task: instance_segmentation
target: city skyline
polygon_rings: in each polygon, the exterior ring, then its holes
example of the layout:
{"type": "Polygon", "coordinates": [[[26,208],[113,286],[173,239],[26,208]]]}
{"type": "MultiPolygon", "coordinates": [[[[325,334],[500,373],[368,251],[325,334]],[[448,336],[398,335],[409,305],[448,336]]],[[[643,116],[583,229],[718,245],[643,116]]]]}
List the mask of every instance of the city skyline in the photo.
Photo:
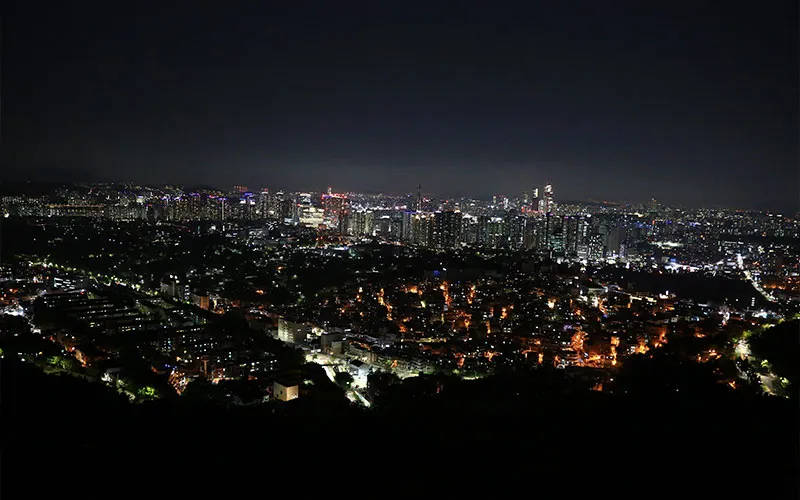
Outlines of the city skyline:
{"type": "Polygon", "coordinates": [[[42,10],[18,3],[5,19],[3,85],[3,178],[9,180],[99,180],[215,184],[221,176],[254,185],[262,179],[292,189],[340,184],[354,191],[414,190],[419,183],[444,196],[487,196],[546,179],[561,187],[565,199],[646,200],[652,197],[690,206],[715,205],[794,212],[798,209],[797,142],[797,9],[793,2],[777,2],[756,11],[738,5],[671,4],[662,10],[624,2],[600,7],[593,4],[525,6],[489,10],[468,3],[456,8],[427,7],[416,11],[377,5],[353,11],[323,4],[303,9],[251,5],[230,15],[198,7],[187,10],[165,8],[156,16],[115,17],[89,4],[42,10]]]}
{"type": "MultiPolygon", "coordinates": [[[[192,192],[205,192],[234,193],[240,184],[233,185],[233,190],[229,184],[219,183],[204,184],[194,183],[141,183],[130,180],[102,180],[77,182],[73,181],[60,181],[0,180],[0,192],[15,194],[21,189],[26,192],[31,189],[37,192],[46,193],[51,187],[62,186],[96,186],[111,185],[155,189],[162,189],[168,187],[182,190],[184,194],[192,192]]],[[[771,205],[747,206],[719,203],[682,203],[669,199],[661,199],[646,196],[640,199],[616,199],[593,197],[578,199],[561,197],[560,202],[570,204],[591,204],[617,206],[643,206],[655,202],[670,207],[682,209],[701,209],[749,211],[781,214],[790,217],[796,217],[800,208],[788,206],[784,207],[771,205]]],[[[354,195],[396,197],[416,197],[419,190],[364,190],[346,189],[342,186],[329,186],[309,185],[292,189],[285,186],[262,184],[246,186],[248,192],[255,194],[262,192],[276,193],[280,192],[296,194],[302,193],[319,194],[323,195],[331,189],[341,194],[354,195]]],[[[470,193],[453,195],[421,189],[421,193],[431,201],[464,200],[489,201],[498,196],[502,196],[512,200],[523,200],[532,189],[539,189],[548,184],[542,183],[527,189],[507,192],[487,191],[488,194],[476,195],[470,193]]],[[[412,210],[416,207],[412,201],[407,208],[412,210]]]]}

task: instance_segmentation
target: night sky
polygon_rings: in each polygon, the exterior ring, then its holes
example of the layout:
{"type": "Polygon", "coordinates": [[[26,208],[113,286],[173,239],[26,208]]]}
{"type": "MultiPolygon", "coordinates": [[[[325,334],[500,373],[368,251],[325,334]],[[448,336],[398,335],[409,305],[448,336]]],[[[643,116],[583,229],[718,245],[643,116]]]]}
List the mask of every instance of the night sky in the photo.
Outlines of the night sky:
{"type": "Polygon", "coordinates": [[[433,4],[404,2],[213,2],[214,8],[190,1],[174,8],[139,2],[12,2],[3,10],[2,179],[62,181],[121,180],[299,189],[410,192],[421,182],[425,191],[449,195],[515,194],[550,180],[559,199],[644,200],[654,197],[672,203],[794,210],[798,209],[798,14],[795,0],[761,2],[690,2],[558,1],[495,5],[499,2],[433,4]]]}

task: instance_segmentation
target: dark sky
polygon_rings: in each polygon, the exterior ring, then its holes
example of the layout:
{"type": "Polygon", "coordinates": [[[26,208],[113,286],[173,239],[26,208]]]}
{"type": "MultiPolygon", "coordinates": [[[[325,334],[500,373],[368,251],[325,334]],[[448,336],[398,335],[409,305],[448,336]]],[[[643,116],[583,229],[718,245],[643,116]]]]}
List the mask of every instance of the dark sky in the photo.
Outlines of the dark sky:
{"type": "Polygon", "coordinates": [[[213,2],[214,9],[196,1],[165,9],[166,2],[39,2],[31,0],[6,6],[3,22],[2,153],[3,178],[43,180],[123,180],[279,187],[405,192],[422,182],[424,190],[448,195],[516,193],[551,180],[559,198],[641,200],[654,196],[669,202],[794,210],[798,207],[798,17],[796,1],[732,2],[559,1],[518,3],[404,2],[213,2]]]}

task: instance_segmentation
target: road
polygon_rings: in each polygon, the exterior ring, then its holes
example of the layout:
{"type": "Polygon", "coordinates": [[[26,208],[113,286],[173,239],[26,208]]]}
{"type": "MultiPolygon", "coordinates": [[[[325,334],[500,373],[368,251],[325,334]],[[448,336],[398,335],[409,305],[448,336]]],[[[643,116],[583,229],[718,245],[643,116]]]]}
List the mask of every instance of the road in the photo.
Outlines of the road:
{"type": "Polygon", "coordinates": [[[764,290],[756,281],[752,276],[749,270],[745,269],[742,256],[737,253],[737,264],[739,268],[743,273],[747,281],[749,281],[752,285],[764,298],[770,302],[777,302],[776,298],[764,290]]]}
{"type": "MultiPolygon", "coordinates": [[[[335,384],[337,383],[335,379],[337,373],[333,366],[339,366],[343,364],[342,360],[323,354],[315,353],[306,355],[306,361],[319,364],[323,369],[331,381],[335,384]]],[[[372,404],[358,388],[352,387],[346,391],[346,397],[351,401],[369,408],[372,404]]]]}

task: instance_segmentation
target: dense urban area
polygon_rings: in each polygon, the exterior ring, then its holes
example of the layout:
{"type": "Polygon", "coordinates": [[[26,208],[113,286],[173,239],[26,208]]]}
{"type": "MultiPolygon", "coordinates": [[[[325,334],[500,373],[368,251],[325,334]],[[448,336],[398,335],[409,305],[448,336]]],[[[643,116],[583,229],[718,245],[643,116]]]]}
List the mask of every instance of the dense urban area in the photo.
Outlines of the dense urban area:
{"type": "MultiPolygon", "coordinates": [[[[60,398],[83,391],[88,399],[111,401],[118,412],[148,412],[166,405],[190,405],[227,417],[237,414],[293,417],[324,414],[356,419],[377,415],[417,422],[413,428],[451,429],[453,441],[463,441],[464,419],[525,415],[553,426],[545,408],[570,408],[565,428],[575,425],[576,436],[551,438],[599,455],[626,442],[626,425],[618,420],[584,422],[575,417],[587,408],[635,408],[654,397],[678,413],[694,412],[702,435],[716,417],[694,404],[710,404],[738,425],[781,428],[774,415],[791,415],[796,404],[800,310],[800,221],[796,215],[717,208],[679,208],[653,200],[641,204],[561,201],[552,184],[490,199],[440,199],[421,190],[401,195],[324,192],[292,192],[235,186],[228,190],[111,184],[40,186],[21,183],[3,193],[0,258],[0,356],[35,388],[58,381],[60,398]]],[[[666,414],[662,422],[640,422],[638,429],[676,428],[666,414]]],[[[350,431],[339,438],[353,445],[363,439],[350,431]]],[[[771,464],[783,478],[790,462],[771,464]]]]}

